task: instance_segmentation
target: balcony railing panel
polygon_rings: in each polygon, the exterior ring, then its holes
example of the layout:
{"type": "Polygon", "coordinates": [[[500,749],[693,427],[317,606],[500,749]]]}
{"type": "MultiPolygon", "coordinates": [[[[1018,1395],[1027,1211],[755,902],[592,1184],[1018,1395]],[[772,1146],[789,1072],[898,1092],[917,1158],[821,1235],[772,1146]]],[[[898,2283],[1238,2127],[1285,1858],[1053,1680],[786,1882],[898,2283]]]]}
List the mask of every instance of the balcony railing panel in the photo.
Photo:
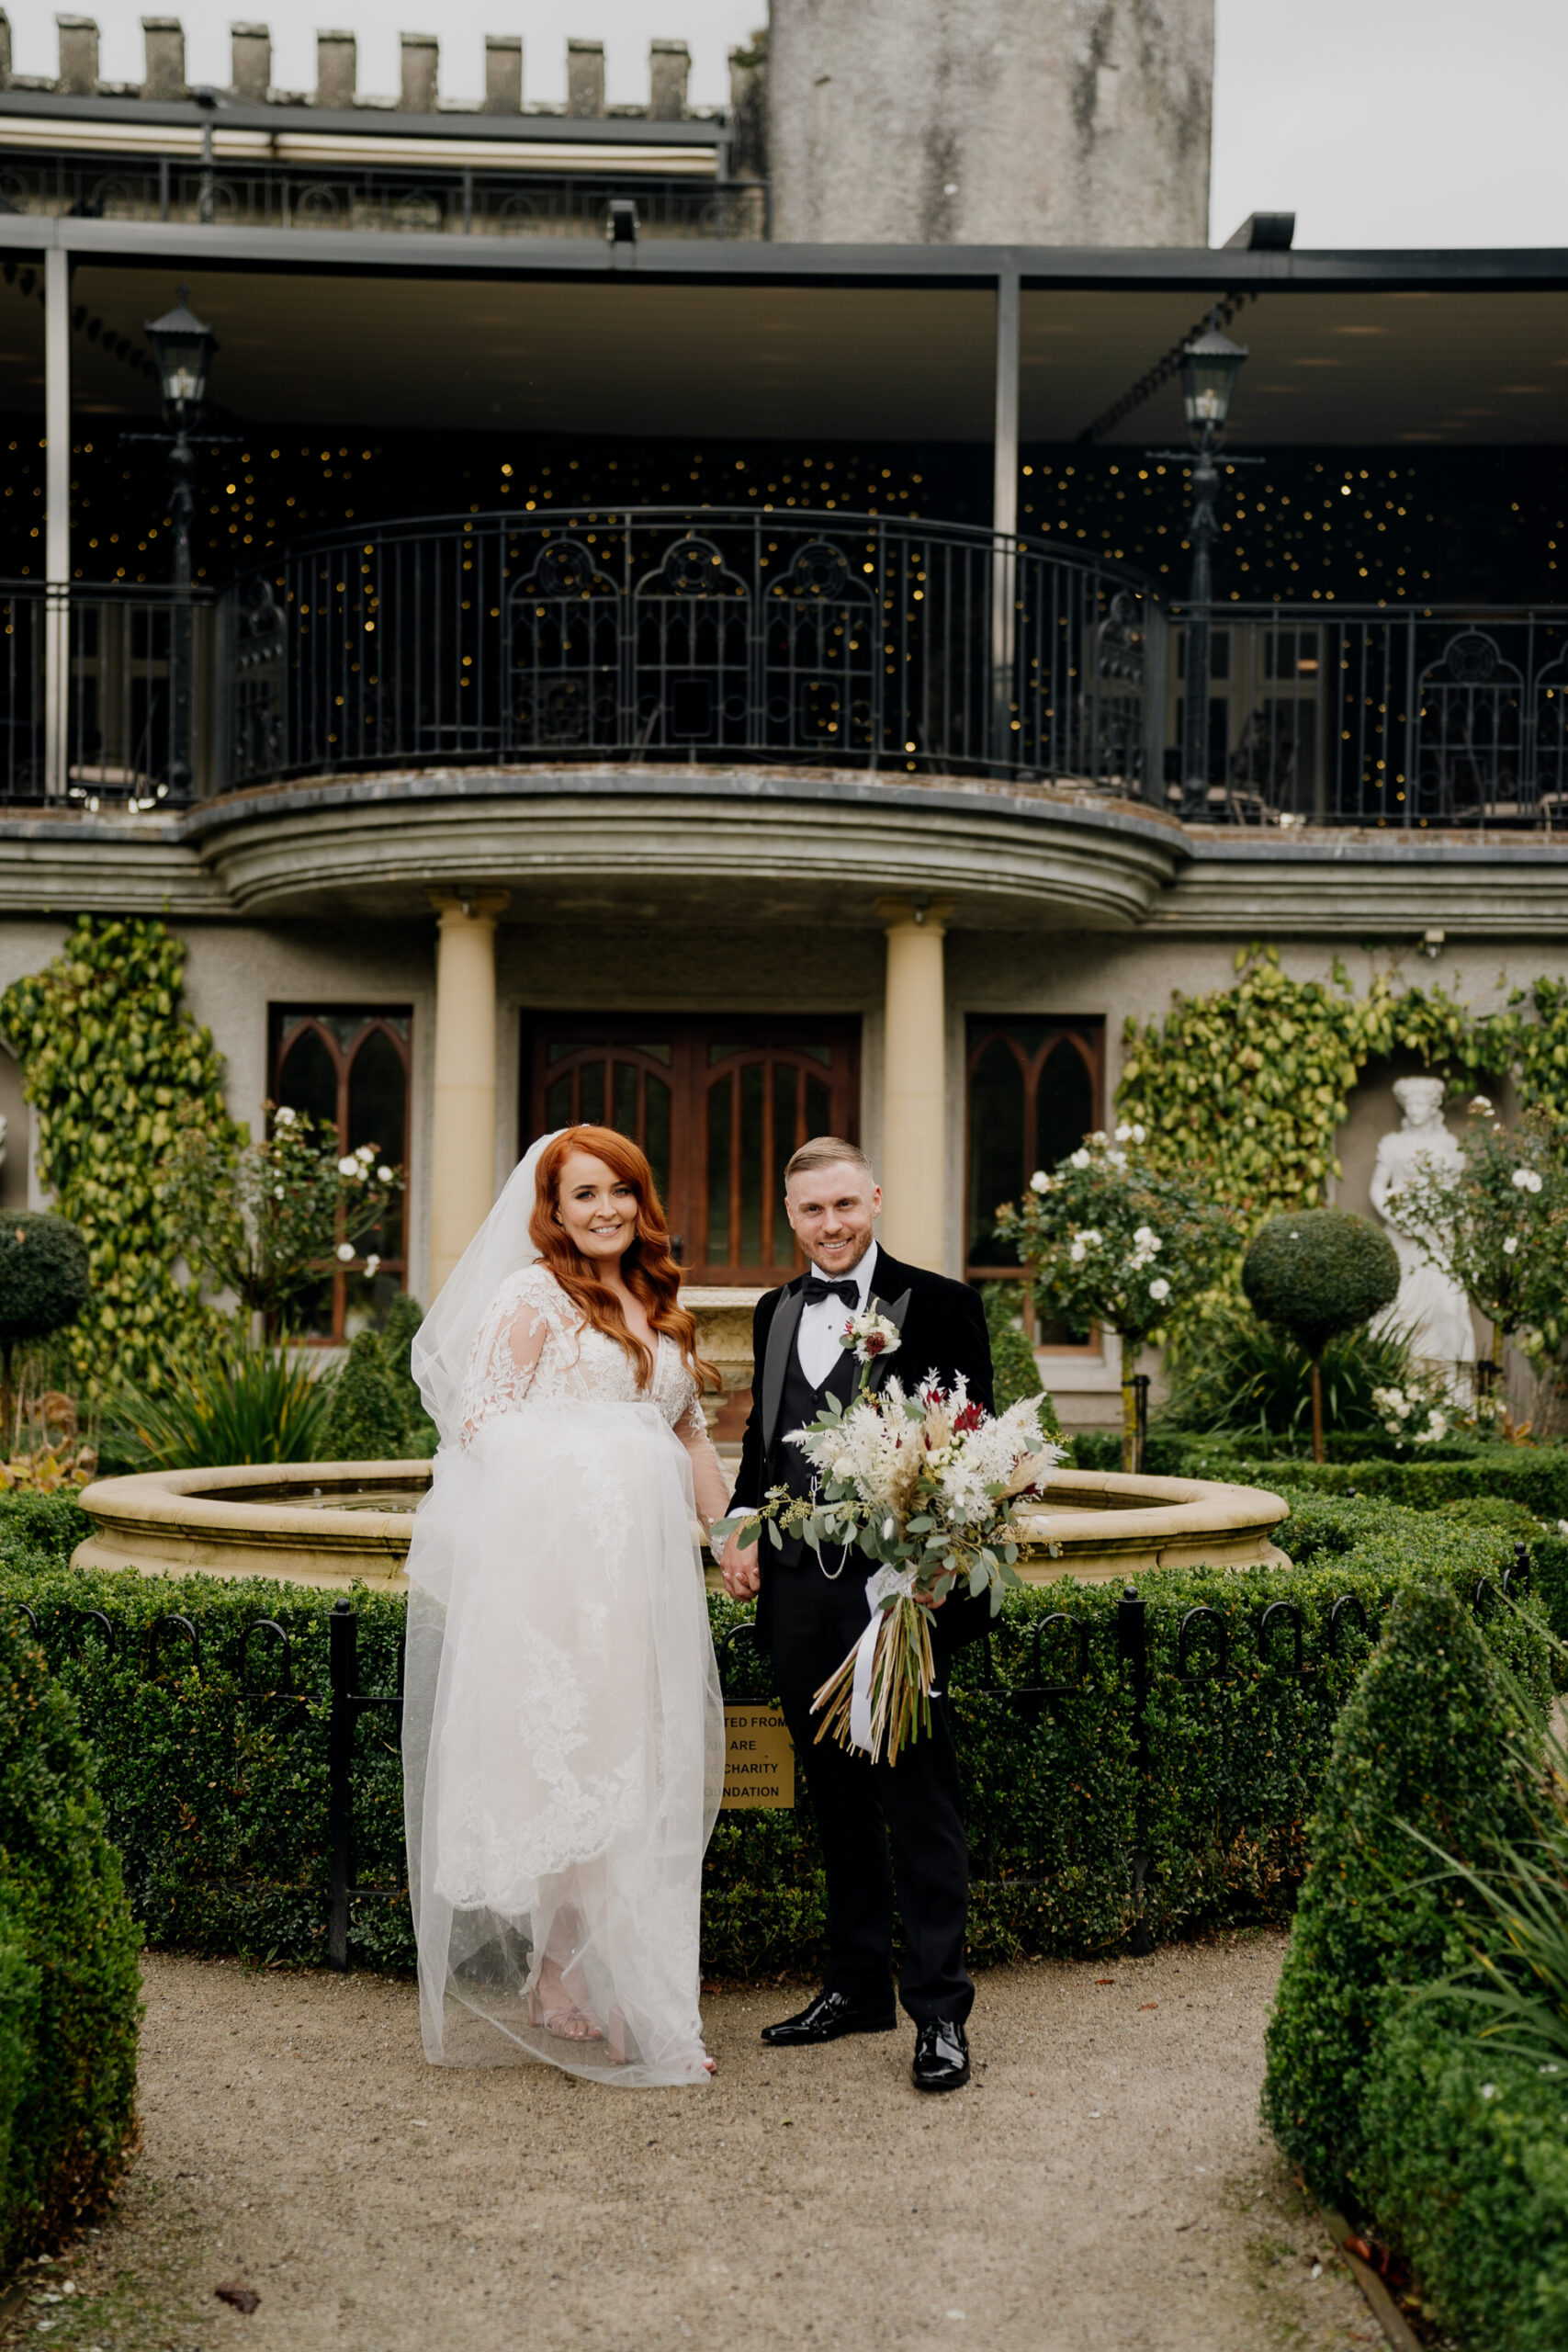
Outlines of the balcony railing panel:
{"type": "Polygon", "coordinates": [[[1162,714],[1167,805],[1191,820],[1253,825],[1345,824],[1387,828],[1551,827],[1568,821],[1568,610],[1464,607],[1404,610],[1337,608],[1320,605],[1222,608],[1214,614],[1209,687],[1209,761],[1202,778],[1183,778],[1179,750],[1185,682],[1179,655],[1162,714]]]}
{"type": "Polygon", "coordinates": [[[97,160],[76,155],[6,153],[0,147],[0,213],[173,222],[238,229],[356,231],[382,234],[411,232],[496,237],[604,238],[610,200],[627,198],[636,202],[639,234],[653,239],[762,241],[769,233],[767,187],[758,181],[717,181],[706,175],[362,166],[215,162],[210,167],[182,158],[97,160]]]}
{"type": "Polygon", "coordinates": [[[289,550],[239,582],[224,602],[227,781],[438,761],[806,762],[902,774],[942,772],[1085,781],[1137,794],[1145,770],[1145,593],[1119,568],[1010,543],[999,568],[991,534],[858,515],[703,509],[494,515],[389,527],[289,550]],[[999,676],[992,665],[991,595],[999,571],[1013,596],[1013,653],[999,676]]]}
{"type": "Polygon", "coordinates": [[[189,796],[180,772],[176,701],[182,668],[189,673],[189,759],[198,774],[211,767],[215,613],[210,600],[197,595],[180,601],[170,593],[79,587],[50,594],[32,582],[0,584],[0,799],[23,805],[56,799],[75,807],[110,805],[146,809],[189,796]],[[62,737],[51,763],[51,710],[56,711],[62,737]]]}

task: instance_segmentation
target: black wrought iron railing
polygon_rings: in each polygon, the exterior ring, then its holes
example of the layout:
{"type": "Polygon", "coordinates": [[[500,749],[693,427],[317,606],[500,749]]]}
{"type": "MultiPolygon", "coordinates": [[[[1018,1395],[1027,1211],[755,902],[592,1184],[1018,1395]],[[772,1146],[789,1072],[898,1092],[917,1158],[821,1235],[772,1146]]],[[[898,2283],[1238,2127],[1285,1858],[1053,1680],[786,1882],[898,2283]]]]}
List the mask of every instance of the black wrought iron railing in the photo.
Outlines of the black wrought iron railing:
{"type": "Polygon", "coordinates": [[[882,771],[1084,777],[1124,792],[1143,788],[1146,595],[1123,569],[964,528],[854,514],[703,508],[497,514],[388,526],[291,548],[243,578],[223,600],[226,783],[434,761],[804,762],[882,771]]]}
{"type": "Polygon", "coordinates": [[[450,166],[217,161],[209,166],[190,157],[99,158],[70,153],[5,153],[0,124],[0,213],[208,225],[234,229],[356,231],[387,234],[413,232],[476,236],[604,237],[612,199],[635,202],[639,235],[655,239],[765,240],[769,233],[768,190],[763,182],[716,180],[706,174],[578,173],[450,166]]]}
{"type": "Polygon", "coordinates": [[[1183,778],[1175,747],[1181,741],[1182,628],[1177,617],[1161,721],[1168,807],[1191,820],[1247,825],[1348,824],[1401,828],[1554,827],[1568,823],[1568,609],[1346,607],[1320,602],[1308,606],[1225,607],[1215,613],[1212,639],[1207,769],[1201,779],[1183,778]]]}
{"type": "Polygon", "coordinates": [[[0,798],[9,803],[59,802],[93,808],[105,804],[145,809],[190,797],[190,778],[212,772],[215,606],[204,590],[180,601],[168,590],[96,586],[50,591],[33,582],[0,582],[0,798]],[[189,711],[180,708],[182,679],[189,711]]]}
{"type": "Polygon", "coordinates": [[[0,798],[154,807],[256,782],[431,765],[631,763],[818,765],[900,778],[955,775],[1080,787],[1134,799],[1190,822],[1233,826],[1551,830],[1568,823],[1568,608],[1225,606],[1213,616],[1205,771],[1183,775],[1184,620],[1125,568],[975,529],[858,514],[705,508],[501,514],[387,525],[278,550],[215,597],[202,588],[182,605],[168,589],[0,583],[0,798]]]}

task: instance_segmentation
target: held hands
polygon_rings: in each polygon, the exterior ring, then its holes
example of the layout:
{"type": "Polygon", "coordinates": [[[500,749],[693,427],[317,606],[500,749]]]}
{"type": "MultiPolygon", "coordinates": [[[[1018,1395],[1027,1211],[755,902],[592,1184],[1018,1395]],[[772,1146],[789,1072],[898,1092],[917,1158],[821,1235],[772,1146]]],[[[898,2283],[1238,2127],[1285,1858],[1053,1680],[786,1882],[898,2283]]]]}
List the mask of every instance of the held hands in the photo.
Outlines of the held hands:
{"type": "Polygon", "coordinates": [[[756,1541],[743,1547],[739,1543],[737,1533],[732,1532],[726,1541],[719,1563],[721,1578],[728,1595],[738,1601],[754,1598],[760,1588],[759,1548],[756,1541]]]}

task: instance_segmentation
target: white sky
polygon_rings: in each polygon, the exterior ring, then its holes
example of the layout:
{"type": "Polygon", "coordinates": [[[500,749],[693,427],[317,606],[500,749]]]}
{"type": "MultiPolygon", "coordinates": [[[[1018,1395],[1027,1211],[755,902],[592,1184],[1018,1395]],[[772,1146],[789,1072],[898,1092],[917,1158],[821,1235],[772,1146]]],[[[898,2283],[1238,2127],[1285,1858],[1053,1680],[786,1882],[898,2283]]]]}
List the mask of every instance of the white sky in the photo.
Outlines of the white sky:
{"type": "MultiPolygon", "coordinates": [[[[1562,94],[1568,82],[1568,0],[1218,0],[1213,234],[1220,242],[1253,209],[1295,209],[1299,248],[1568,244],[1568,147],[1562,131],[1562,94]]],[[[222,85],[229,80],[229,24],[237,17],[271,22],[276,81],[285,88],[313,88],[316,27],[346,27],[358,34],[361,93],[389,96],[398,90],[400,29],[440,31],[442,95],[455,100],[481,95],[485,32],[523,33],[526,96],[562,100],[568,33],[604,40],[611,102],[647,103],[649,40],[684,37],[693,53],[693,101],[723,104],[728,92],[727,51],[766,17],[766,0],[405,0],[393,11],[385,0],[164,0],[158,3],[185,21],[188,78],[222,85]]],[[[139,80],[143,67],[141,20],[152,0],[75,0],[101,27],[101,72],[106,79],[139,80]]],[[[55,0],[6,0],[17,73],[51,76],[56,69],[55,0]]]]}

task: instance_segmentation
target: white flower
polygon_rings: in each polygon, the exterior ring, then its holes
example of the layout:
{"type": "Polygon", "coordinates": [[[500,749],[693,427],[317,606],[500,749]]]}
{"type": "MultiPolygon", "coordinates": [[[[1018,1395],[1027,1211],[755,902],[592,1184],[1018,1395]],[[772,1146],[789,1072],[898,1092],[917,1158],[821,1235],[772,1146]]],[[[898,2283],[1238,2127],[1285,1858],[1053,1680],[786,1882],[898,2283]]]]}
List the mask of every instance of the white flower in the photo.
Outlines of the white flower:
{"type": "Polygon", "coordinates": [[[389,1166],[382,1165],[378,1168],[377,1172],[378,1181],[384,1185],[391,1183],[394,1180],[394,1171],[389,1166]]]}
{"type": "Polygon", "coordinates": [[[288,1125],[295,1123],[297,1114],[288,1106],[280,1106],[275,1114],[275,1125],[288,1125]]]}
{"type": "Polygon", "coordinates": [[[1142,1145],[1146,1139],[1146,1130],[1141,1123],[1134,1123],[1131,1131],[1131,1139],[1136,1145],[1142,1145]]]}
{"type": "Polygon", "coordinates": [[[1153,1253],[1159,1251],[1162,1246],[1160,1238],[1147,1225],[1139,1227],[1134,1232],[1134,1240],[1136,1247],[1153,1253]]]}
{"type": "Polygon", "coordinates": [[[339,1261],[344,1263],[352,1263],[356,1254],[354,1245],[345,1241],[337,1245],[336,1255],[339,1261]]]}
{"type": "Polygon", "coordinates": [[[352,1178],[357,1176],[360,1172],[358,1160],[351,1156],[345,1156],[339,1159],[337,1165],[337,1171],[342,1178],[352,1178]]]}
{"type": "Polygon", "coordinates": [[[1170,1283],[1163,1277],[1158,1277],[1149,1283],[1149,1295],[1154,1301],[1162,1302],[1168,1297],[1170,1291],[1170,1283]]]}
{"type": "Polygon", "coordinates": [[[274,1188],[274,1197],[281,1202],[286,1196],[286,1187],[279,1185],[274,1188]]]}
{"type": "Polygon", "coordinates": [[[380,1261],[378,1254],[374,1253],[367,1255],[365,1263],[365,1272],[367,1277],[373,1278],[378,1271],[380,1261]]]}
{"type": "Polygon", "coordinates": [[[355,1156],[359,1160],[368,1163],[377,1158],[377,1148],[374,1144],[367,1143],[358,1148],[355,1156]]]}
{"type": "Polygon", "coordinates": [[[1076,1169],[1083,1170],[1091,1166],[1090,1153],[1083,1148],[1070,1155],[1069,1165],[1076,1169]]]}
{"type": "Polygon", "coordinates": [[[1489,1115],[1494,1108],[1491,1100],[1483,1094],[1477,1092],[1469,1103],[1469,1110],[1472,1114],[1482,1115],[1489,1115]]]}
{"type": "Polygon", "coordinates": [[[1484,2100],[1492,2100],[1496,2095],[1496,2086],[1494,2083],[1488,2082],[1483,2084],[1480,2087],[1480,2096],[1484,2100]]]}
{"type": "Polygon", "coordinates": [[[1542,1180],[1539,1172],[1531,1169],[1521,1167],[1514,1170],[1511,1181],[1516,1187],[1532,1194],[1539,1193],[1542,1188],[1542,1180]]]}
{"type": "Polygon", "coordinates": [[[1119,1123],[1115,1129],[1115,1138],[1118,1143],[1124,1143],[1134,1139],[1132,1125],[1128,1123],[1119,1123]]]}
{"type": "Polygon", "coordinates": [[[1087,1253],[1085,1244],[1081,1238],[1075,1238],[1069,1249],[1069,1261],[1076,1263],[1082,1262],[1087,1253]]]}
{"type": "Polygon", "coordinates": [[[1502,1247],[1504,1254],[1511,1256],[1517,1253],[1518,1243],[1517,1237],[1510,1236],[1503,1241],[1502,1247]]]}
{"type": "Polygon", "coordinates": [[[1051,1178],[1044,1170],[1036,1170],[1030,1179],[1030,1188],[1038,1194],[1045,1194],[1051,1188],[1051,1178]]]}

